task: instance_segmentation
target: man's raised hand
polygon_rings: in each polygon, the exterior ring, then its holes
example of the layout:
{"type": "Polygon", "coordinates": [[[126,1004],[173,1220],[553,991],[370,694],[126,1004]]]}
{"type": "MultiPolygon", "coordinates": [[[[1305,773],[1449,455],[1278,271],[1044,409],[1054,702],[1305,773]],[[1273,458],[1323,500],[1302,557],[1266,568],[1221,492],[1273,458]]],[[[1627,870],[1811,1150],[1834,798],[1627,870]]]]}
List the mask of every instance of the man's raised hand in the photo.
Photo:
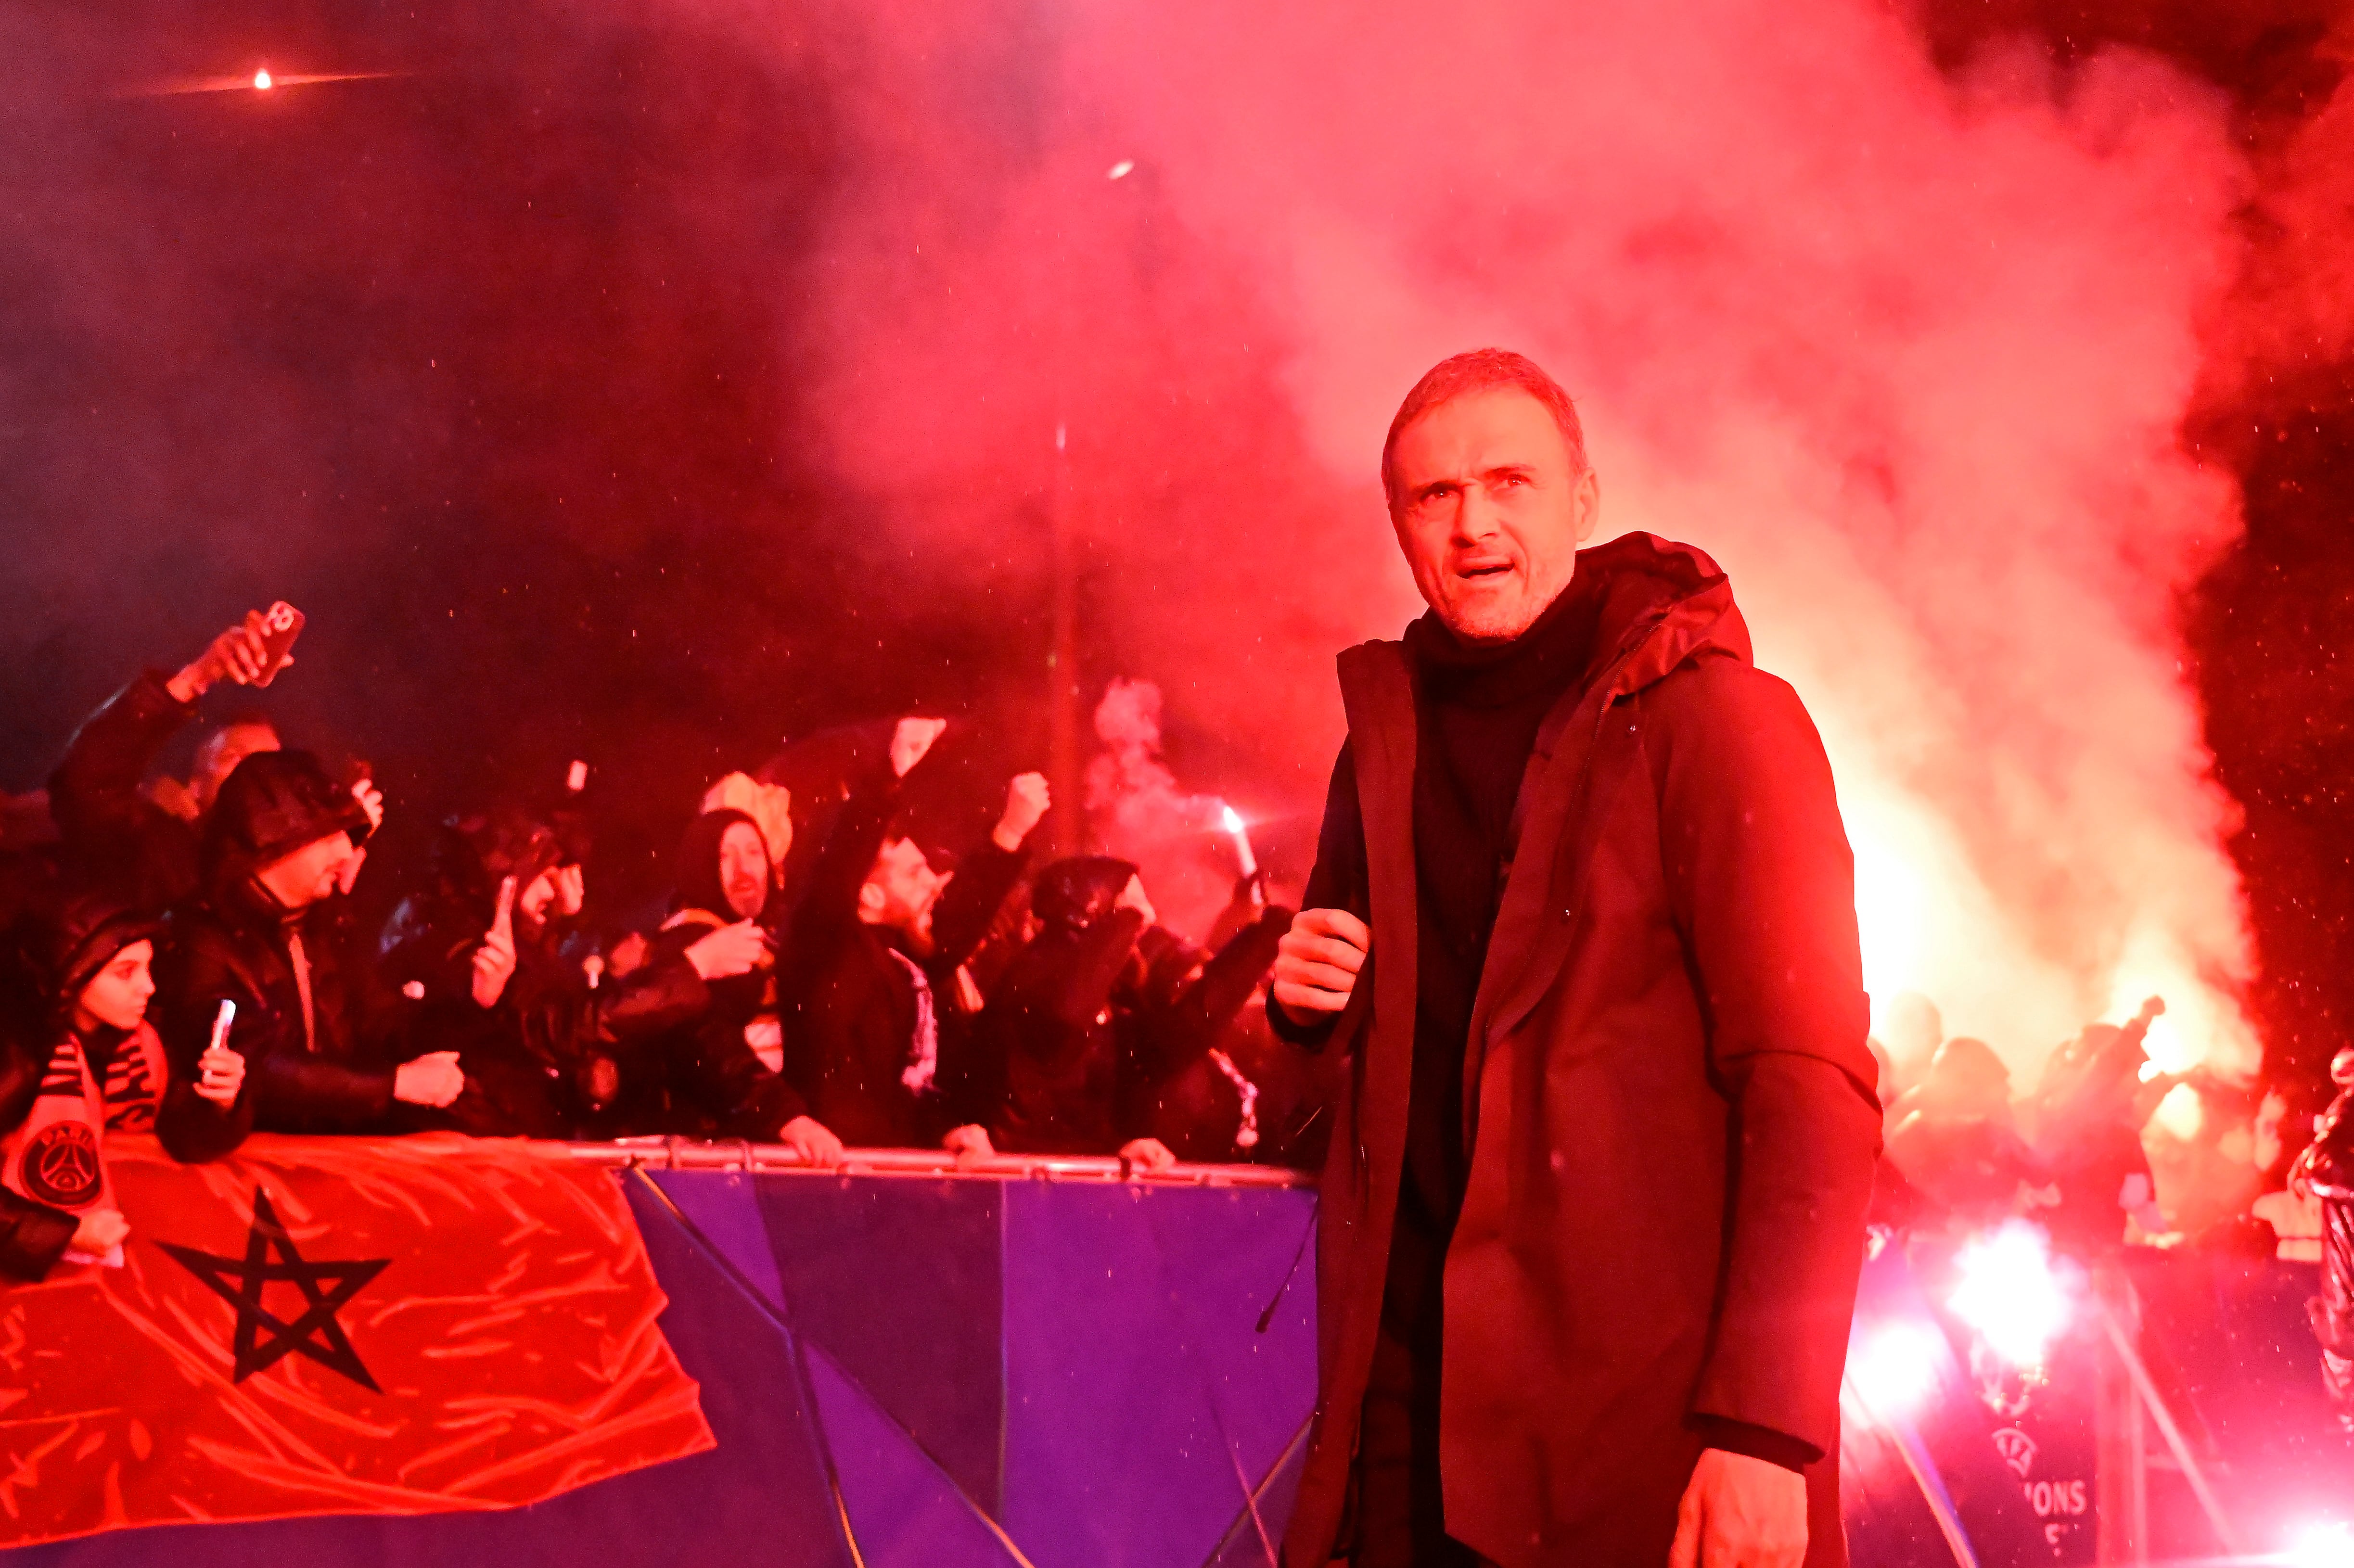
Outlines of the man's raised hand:
{"type": "Polygon", "coordinates": [[[1280,941],[1273,973],[1275,1000],[1297,1022],[1311,1022],[1315,1016],[1336,1012],[1346,1006],[1370,950],[1372,934],[1362,919],[1343,909],[1311,909],[1299,912],[1280,941]]]}
{"type": "Polygon", "coordinates": [[[889,749],[890,762],[896,777],[905,778],[924,758],[947,727],[946,719],[914,717],[903,717],[896,725],[889,749]]]}
{"type": "Polygon", "coordinates": [[[371,777],[355,781],[351,787],[351,795],[368,818],[370,835],[382,827],[385,816],[385,797],[371,777]]]}
{"type": "Polygon", "coordinates": [[[997,847],[1010,853],[1017,851],[1051,807],[1051,792],[1045,776],[1035,771],[1017,775],[1009,785],[1004,810],[991,837],[997,847]]]}
{"type": "Polygon", "coordinates": [[[472,996],[478,1006],[487,1009],[496,1006],[518,963],[511,922],[518,879],[511,874],[503,880],[497,898],[493,919],[472,957],[472,996]]]}
{"type": "Polygon", "coordinates": [[[176,702],[187,704],[224,679],[241,684],[256,684],[268,666],[263,618],[260,612],[249,610],[243,621],[222,631],[204,651],[167,682],[167,688],[176,702]]]}
{"type": "Polygon", "coordinates": [[[1150,902],[1140,874],[1133,874],[1114,903],[1114,909],[1132,910],[1140,914],[1146,927],[1157,925],[1157,911],[1150,902]]]}

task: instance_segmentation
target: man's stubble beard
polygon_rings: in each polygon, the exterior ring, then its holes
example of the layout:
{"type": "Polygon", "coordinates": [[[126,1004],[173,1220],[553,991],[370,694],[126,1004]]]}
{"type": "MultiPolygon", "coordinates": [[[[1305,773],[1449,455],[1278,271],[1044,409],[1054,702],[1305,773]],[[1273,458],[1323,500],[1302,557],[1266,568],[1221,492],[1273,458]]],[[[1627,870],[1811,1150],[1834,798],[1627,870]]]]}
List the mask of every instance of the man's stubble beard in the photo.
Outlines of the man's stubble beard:
{"type": "Polygon", "coordinates": [[[1500,606],[1483,613],[1469,613],[1459,621],[1440,612],[1441,620],[1458,641],[1470,644],[1495,646],[1515,641],[1539,620],[1569,586],[1570,577],[1566,575],[1550,591],[1527,593],[1509,609],[1500,606]]]}

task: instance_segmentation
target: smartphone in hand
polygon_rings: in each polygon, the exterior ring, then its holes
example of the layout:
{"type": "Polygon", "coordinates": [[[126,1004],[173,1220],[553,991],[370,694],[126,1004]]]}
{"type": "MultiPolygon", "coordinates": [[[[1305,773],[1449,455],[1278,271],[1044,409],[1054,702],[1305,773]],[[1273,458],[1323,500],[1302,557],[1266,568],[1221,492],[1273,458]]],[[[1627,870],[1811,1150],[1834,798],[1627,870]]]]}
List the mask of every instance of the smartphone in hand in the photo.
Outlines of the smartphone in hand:
{"type": "Polygon", "coordinates": [[[292,650],[306,621],[303,613],[284,600],[273,603],[261,616],[264,659],[262,672],[253,683],[259,687],[267,687],[287,662],[292,650]]]}

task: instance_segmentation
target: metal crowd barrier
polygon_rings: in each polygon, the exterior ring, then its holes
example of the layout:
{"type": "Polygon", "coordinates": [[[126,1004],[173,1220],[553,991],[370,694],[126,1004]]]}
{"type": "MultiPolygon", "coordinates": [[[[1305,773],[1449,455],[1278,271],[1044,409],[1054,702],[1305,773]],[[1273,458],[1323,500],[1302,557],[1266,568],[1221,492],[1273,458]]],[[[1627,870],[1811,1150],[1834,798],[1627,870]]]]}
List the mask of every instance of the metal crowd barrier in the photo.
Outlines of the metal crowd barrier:
{"type": "Polygon", "coordinates": [[[847,1177],[909,1177],[1110,1183],[1142,1183],[1161,1187],[1285,1189],[1313,1187],[1313,1179],[1305,1173],[1272,1166],[1180,1163],[1157,1174],[1130,1160],[1103,1156],[1002,1154],[984,1160],[965,1162],[944,1150],[851,1149],[840,1165],[824,1169],[811,1166],[790,1147],[739,1140],[707,1141],[673,1137],[568,1144],[573,1158],[607,1169],[664,1171],[722,1171],[847,1177]]]}

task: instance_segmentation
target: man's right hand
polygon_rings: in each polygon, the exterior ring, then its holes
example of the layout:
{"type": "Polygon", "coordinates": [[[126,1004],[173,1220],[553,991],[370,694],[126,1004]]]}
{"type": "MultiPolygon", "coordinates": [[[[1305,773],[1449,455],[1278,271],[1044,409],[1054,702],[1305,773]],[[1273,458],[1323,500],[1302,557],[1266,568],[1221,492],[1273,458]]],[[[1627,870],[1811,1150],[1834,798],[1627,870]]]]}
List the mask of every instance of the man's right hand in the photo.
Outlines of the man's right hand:
{"type": "Polygon", "coordinates": [[[945,718],[902,717],[896,725],[889,748],[890,762],[896,777],[904,778],[920,762],[948,726],[945,718]]]}
{"type": "Polygon", "coordinates": [[[397,1066],[393,1097],[399,1102],[436,1108],[446,1107],[461,1096],[466,1084],[459,1061],[459,1053],[451,1050],[428,1054],[397,1066]]]}
{"type": "Polygon", "coordinates": [[[956,1156],[955,1164],[960,1171],[975,1169],[996,1157],[992,1141],[985,1127],[976,1124],[967,1124],[951,1129],[942,1139],[942,1147],[956,1156]]]}
{"type": "Polygon", "coordinates": [[[222,631],[202,653],[169,680],[166,686],[175,699],[183,704],[191,702],[224,678],[243,685],[257,683],[268,665],[263,619],[259,611],[249,611],[243,621],[222,631]]]}
{"type": "Polygon", "coordinates": [[[1140,914],[1146,927],[1157,925],[1157,911],[1150,902],[1140,874],[1133,874],[1115,902],[1114,909],[1132,910],[1140,914]]]}
{"type": "Polygon", "coordinates": [[[742,975],[770,960],[769,940],[763,928],[754,920],[748,919],[715,929],[684,950],[686,959],[702,979],[707,981],[742,975]]]}
{"type": "Polygon", "coordinates": [[[1295,1022],[1306,1023],[1345,1008],[1370,950],[1372,934],[1363,921],[1346,910],[1312,908],[1297,914],[1288,931],[1281,938],[1273,973],[1273,992],[1278,1002],[1295,1022]]]}
{"type": "Polygon", "coordinates": [[[102,1256],[122,1243],[128,1236],[130,1228],[123,1215],[114,1210],[101,1209],[89,1212],[81,1215],[69,1245],[71,1250],[91,1256],[102,1256]]]}
{"type": "Polygon", "coordinates": [[[1004,810],[991,837],[997,847],[1010,853],[1017,852],[1051,807],[1051,791],[1044,775],[1029,771],[1015,777],[1009,785],[1004,810]]]}
{"type": "Polygon", "coordinates": [[[503,880],[497,898],[493,920],[472,959],[472,997],[478,1006],[486,1010],[496,1006],[517,967],[517,953],[513,933],[512,917],[518,878],[511,874],[503,880]]]}

